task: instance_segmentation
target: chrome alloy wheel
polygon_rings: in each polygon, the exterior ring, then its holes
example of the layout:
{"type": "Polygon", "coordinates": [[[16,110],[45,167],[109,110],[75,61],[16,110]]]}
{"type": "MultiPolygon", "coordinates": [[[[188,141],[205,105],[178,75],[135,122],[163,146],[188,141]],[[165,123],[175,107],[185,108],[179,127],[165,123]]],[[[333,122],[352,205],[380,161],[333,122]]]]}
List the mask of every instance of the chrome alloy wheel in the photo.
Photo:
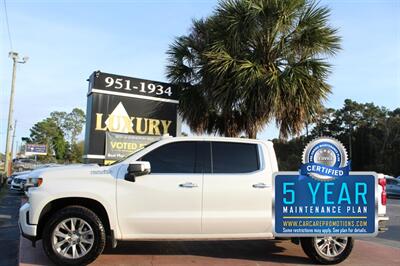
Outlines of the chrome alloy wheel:
{"type": "Polygon", "coordinates": [[[347,245],[348,239],[347,237],[316,237],[314,243],[316,250],[322,255],[329,257],[335,257],[341,254],[345,249],[347,245]]]}
{"type": "Polygon", "coordinates": [[[59,255],[65,258],[72,259],[76,259],[80,258],[84,256],[90,251],[93,246],[94,242],[94,233],[92,228],[87,222],[80,218],[69,218],[60,222],[54,229],[52,233],[52,247],[55,252],[59,255]]]}

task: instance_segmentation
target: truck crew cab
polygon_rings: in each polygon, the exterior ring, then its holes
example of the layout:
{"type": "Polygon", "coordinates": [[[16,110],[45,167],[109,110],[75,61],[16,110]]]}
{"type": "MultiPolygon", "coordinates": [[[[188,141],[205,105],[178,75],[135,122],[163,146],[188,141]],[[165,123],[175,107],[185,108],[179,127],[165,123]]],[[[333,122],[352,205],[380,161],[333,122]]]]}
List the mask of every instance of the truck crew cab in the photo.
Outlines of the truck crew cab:
{"type": "MultiPolygon", "coordinates": [[[[57,264],[87,264],[93,261],[102,253],[107,241],[115,248],[117,241],[132,240],[140,240],[263,239],[273,239],[272,192],[272,175],[279,170],[272,143],[258,140],[227,138],[185,137],[169,138],[153,143],[124,159],[109,166],[88,165],[52,168],[37,171],[27,180],[29,201],[20,208],[20,225],[24,236],[34,242],[42,238],[45,253],[57,264]]],[[[337,263],[345,259],[351,252],[353,245],[353,239],[349,237],[298,238],[306,254],[315,261],[322,263],[337,263]]],[[[382,205],[384,186],[379,191],[379,219],[385,221],[386,206],[382,205]]]]}

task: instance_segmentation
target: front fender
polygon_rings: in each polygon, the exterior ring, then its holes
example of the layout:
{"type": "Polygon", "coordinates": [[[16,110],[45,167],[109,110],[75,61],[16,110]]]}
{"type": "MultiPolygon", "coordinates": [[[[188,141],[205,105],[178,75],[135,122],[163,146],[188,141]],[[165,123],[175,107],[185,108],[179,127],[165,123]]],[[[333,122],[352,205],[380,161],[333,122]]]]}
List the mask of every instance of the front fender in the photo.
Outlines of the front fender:
{"type": "MultiPolygon", "coordinates": [[[[117,220],[115,190],[115,180],[113,179],[111,184],[107,182],[95,182],[96,186],[93,186],[93,182],[89,182],[92,184],[83,184],[80,186],[76,186],[72,189],[67,186],[63,185],[61,180],[57,187],[55,186],[58,180],[52,181],[52,189],[30,188],[28,193],[29,201],[31,208],[29,212],[29,220],[31,224],[38,224],[42,214],[48,204],[60,199],[75,198],[89,199],[96,201],[102,205],[106,211],[110,225],[110,229],[114,231],[115,237],[118,239],[121,235],[117,220]]],[[[81,180],[81,183],[86,183],[81,180]]]]}

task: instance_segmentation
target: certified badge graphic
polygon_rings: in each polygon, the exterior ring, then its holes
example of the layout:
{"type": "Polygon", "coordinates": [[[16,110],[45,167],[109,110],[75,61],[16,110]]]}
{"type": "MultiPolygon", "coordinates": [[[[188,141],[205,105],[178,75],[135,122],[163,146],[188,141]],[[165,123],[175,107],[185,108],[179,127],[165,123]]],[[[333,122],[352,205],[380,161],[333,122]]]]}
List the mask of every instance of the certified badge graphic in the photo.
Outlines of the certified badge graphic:
{"type": "Polygon", "coordinates": [[[300,170],[300,174],[310,176],[315,179],[321,181],[329,181],[339,177],[348,175],[350,170],[350,161],[348,163],[347,152],[343,144],[334,138],[326,137],[321,137],[313,140],[305,147],[302,158],[302,165],[300,170]]]}

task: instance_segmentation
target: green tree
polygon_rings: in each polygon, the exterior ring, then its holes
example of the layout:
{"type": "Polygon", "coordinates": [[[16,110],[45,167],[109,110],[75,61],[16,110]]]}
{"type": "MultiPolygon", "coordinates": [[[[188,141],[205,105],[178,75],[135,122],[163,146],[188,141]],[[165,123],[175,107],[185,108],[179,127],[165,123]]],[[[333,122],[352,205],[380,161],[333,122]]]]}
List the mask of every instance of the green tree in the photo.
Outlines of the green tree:
{"type": "Polygon", "coordinates": [[[278,140],[274,140],[278,161],[282,170],[297,170],[300,163],[301,153],[307,142],[316,137],[323,136],[331,136],[337,138],[346,146],[349,157],[352,161],[352,169],[355,171],[374,171],[396,176],[400,176],[400,166],[399,162],[400,154],[400,108],[391,111],[384,107],[377,106],[372,103],[359,103],[350,99],[346,99],[342,108],[338,109],[329,108],[325,108],[316,116],[315,121],[310,126],[312,130],[308,138],[304,136],[285,142],[278,140]]]}
{"type": "Polygon", "coordinates": [[[228,136],[236,136],[243,132],[251,138],[255,138],[258,131],[267,123],[274,119],[280,130],[280,135],[285,138],[290,135],[299,134],[307,122],[311,121],[330,92],[330,86],[325,82],[331,68],[325,57],[334,55],[340,48],[340,39],[337,35],[337,30],[329,26],[328,21],[330,10],[325,7],[319,7],[314,1],[298,0],[275,1],[271,0],[228,0],[221,2],[213,14],[205,19],[195,20],[188,35],[178,37],[168,50],[169,62],[167,69],[167,77],[181,89],[181,96],[179,109],[182,116],[192,130],[197,133],[216,133],[228,136]]]}
{"type": "Polygon", "coordinates": [[[30,138],[23,138],[24,141],[31,143],[46,144],[49,150],[48,154],[45,158],[41,157],[39,158],[46,161],[50,161],[56,159],[61,162],[65,161],[76,162],[81,162],[81,158],[83,154],[83,142],[77,142],[77,137],[82,131],[85,120],[85,116],[84,111],[78,108],[74,108],[70,113],[57,111],[51,112],[49,117],[35,124],[30,130],[31,131],[30,138]]]}
{"type": "Polygon", "coordinates": [[[71,148],[69,153],[68,160],[69,162],[78,163],[82,163],[83,161],[82,157],[83,155],[84,145],[84,141],[79,141],[71,145],[71,148]]]}
{"type": "Polygon", "coordinates": [[[85,115],[84,111],[79,108],[74,108],[70,113],[64,112],[55,111],[50,114],[50,116],[63,131],[65,135],[68,139],[70,144],[72,145],[76,143],[77,137],[82,131],[84,123],[85,123],[85,115]]]}
{"type": "Polygon", "coordinates": [[[64,126],[65,129],[68,133],[70,144],[72,145],[76,144],[77,136],[82,132],[83,126],[85,122],[85,115],[84,111],[78,108],[74,108],[69,114],[67,114],[65,119],[64,126]]]}
{"type": "Polygon", "coordinates": [[[61,111],[54,111],[50,113],[50,117],[57,125],[59,127],[64,130],[65,121],[67,116],[67,112],[61,111]]]}
{"type": "Polygon", "coordinates": [[[56,159],[60,159],[60,160],[64,159],[67,152],[69,146],[67,142],[64,137],[63,131],[52,118],[47,118],[35,124],[30,130],[30,137],[29,142],[33,143],[42,144],[46,144],[48,148],[48,154],[47,159],[51,158],[54,153],[56,159]]]}

